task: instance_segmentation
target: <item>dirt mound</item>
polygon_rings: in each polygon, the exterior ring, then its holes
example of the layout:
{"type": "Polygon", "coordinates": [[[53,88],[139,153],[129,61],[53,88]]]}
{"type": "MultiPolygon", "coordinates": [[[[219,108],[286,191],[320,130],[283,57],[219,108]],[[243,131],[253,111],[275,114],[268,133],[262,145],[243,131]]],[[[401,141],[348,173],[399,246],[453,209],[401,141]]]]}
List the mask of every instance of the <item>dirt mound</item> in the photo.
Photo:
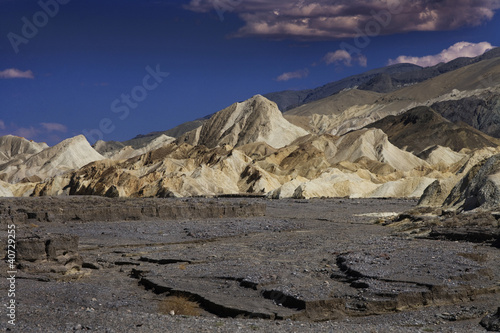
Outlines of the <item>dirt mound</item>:
{"type": "Polygon", "coordinates": [[[429,148],[421,152],[421,153],[417,156],[426,161],[435,168],[440,169],[444,169],[457,163],[466,158],[467,158],[467,154],[463,153],[459,153],[454,151],[447,147],[437,145],[429,148]]]}

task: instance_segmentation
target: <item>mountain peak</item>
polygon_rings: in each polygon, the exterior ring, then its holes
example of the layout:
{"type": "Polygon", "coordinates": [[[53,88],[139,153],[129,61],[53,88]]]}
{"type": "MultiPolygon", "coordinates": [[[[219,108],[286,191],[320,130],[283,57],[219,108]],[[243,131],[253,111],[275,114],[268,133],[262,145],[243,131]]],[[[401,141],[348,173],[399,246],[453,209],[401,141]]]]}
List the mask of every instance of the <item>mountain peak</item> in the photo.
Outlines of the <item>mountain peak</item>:
{"type": "Polygon", "coordinates": [[[187,142],[193,144],[199,144],[211,147],[227,144],[234,147],[256,142],[264,142],[275,148],[280,148],[289,144],[299,137],[307,135],[308,132],[299,127],[288,122],[283,116],[275,103],[260,95],[256,95],[251,98],[243,102],[235,103],[213,115],[209,120],[196,130],[187,133],[179,139],[179,142],[187,142]]]}

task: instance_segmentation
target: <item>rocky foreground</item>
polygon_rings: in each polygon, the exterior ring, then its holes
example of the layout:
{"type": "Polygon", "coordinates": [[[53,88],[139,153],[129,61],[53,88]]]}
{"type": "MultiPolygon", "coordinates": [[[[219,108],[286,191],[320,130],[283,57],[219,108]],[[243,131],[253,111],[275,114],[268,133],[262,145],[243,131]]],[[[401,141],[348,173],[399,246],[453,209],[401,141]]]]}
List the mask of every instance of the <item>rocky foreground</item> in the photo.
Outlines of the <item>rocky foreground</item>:
{"type": "MultiPolygon", "coordinates": [[[[363,199],[267,200],[259,198],[166,199],[115,199],[95,197],[4,198],[0,202],[2,239],[7,239],[7,224],[15,224],[17,232],[16,327],[9,325],[5,317],[0,320],[0,328],[20,332],[63,332],[84,330],[102,332],[306,332],[481,332],[497,327],[500,285],[498,214],[485,212],[461,215],[431,208],[415,208],[416,201],[363,199]],[[476,229],[478,237],[467,237],[476,229]]],[[[2,283],[0,298],[3,305],[9,301],[7,283],[2,283]]],[[[2,279],[7,278],[6,264],[1,271],[2,279]]]]}

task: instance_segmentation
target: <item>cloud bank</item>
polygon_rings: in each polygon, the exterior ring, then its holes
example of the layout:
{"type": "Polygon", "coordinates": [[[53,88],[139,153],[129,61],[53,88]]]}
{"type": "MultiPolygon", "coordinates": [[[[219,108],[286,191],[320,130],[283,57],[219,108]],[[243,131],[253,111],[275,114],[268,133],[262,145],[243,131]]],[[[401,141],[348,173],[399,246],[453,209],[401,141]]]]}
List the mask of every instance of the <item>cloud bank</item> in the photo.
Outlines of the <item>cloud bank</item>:
{"type": "Polygon", "coordinates": [[[36,125],[32,125],[28,127],[20,127],[13,123],[10,123],[7,127],[7,124],[2,120],[0,120],[0,135],[5,135],[10,134],[22,137],[29,139],[33,139],[41,137],[46,137],[50,139],[55,142],[58,142],[62,140],[54,133],[66,133],[68,130],[66,126],[62,124],[58,123],[45,123],[43,122],[36,125]]]}
{"type": "Polygon", "coordinates": [[[63,133],[67,132],[67,128],[65,125],[57,123],[41,123],[39,124],[43,127],[42,128],[49,132],[63,132],[63,133]]]}
{"type": "Polygon", "coordinates": [[[14,79],[19,78],[30,79],[34,79],[34,75],[32,71],[31,70],[23,71],[13,68],[9,68],[11,69],[6,69],[2,71],[0,71],[0,79],[14,79]]]}
{"type": "Polygon", "coordinates": [[[426,31],[453,30],[465,26],[476,26],[493,18],[496,9],[500,8],[500,0],[360,0],[356,1],[342,0],[333,1],[329,0],[243,0],[192,0],[184,8],[197,12],[220,12],[221,4],[225,12],[232,12],[236,14],[243,20],[244,24],[233,36],[240,37],[256,36],[281,39],[290,38],[305,40],[312,39],[330,39],[353,38],[366,31],[377,22],[382,29],[376,34],[392,34],[413,31],[426,31]]]}
{"type": "Polygon", "coordinates": [[[459,42],[444,50],[439,54],[420,57],[404,56],[405,55],[400,56],[395,59],[390,59],[388,63],[390,65],[402,63],[409,63],[425,67],[433,66],[443,62],[445,63],[460,57],[476,57],[493,48],[491,44],[487,42],[475,43],[463,42],[459,42]]]}
{"type": "Polygon", "coordinates": [[[365,67],[367,66],[367,59],[364,55],[359,55],[351,56],[347,51],[343,50],[338,50],[336,51],[327,53],[323,59],[326,64],[330,64],[334,63],[337,65],[352,66],[354,62],[357,62],[360,66],[365,67]]]}
{"type": "Polygon", "coordinates": [[[309,74],[309,70],[307,69],[301,69],[303,70],[299,70],[292,72],[287,72],[282,74],[276,78],[276,81],[287,81],[293,79],[298,79],[307,77],[309,74]]]}

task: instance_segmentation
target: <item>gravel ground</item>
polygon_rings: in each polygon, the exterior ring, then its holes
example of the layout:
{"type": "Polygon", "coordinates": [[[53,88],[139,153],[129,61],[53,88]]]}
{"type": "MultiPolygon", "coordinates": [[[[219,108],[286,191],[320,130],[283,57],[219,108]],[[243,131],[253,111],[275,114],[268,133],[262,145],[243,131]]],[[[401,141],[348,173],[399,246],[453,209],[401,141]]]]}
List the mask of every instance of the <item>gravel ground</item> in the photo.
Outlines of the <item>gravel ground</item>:
{"type": "MultiPolygon", "coordinates": [[[[27,263],[18,271],[16,283],[16,326],[10,325],[4,309],[0,323],[0,330],[19,332],[63,332],[84,331],[107,332],[486,332],[478,323],[487,314],[495,311],[499,305],[499,250],[487,244],[414,238],[394,234],[393,229],[373,223],[378,213],[401,213],[415,206],[416,202],[411,200],[351,200],[347,199],[279,200],[220,198],[227,204],[242,200],[267,204],[266,216],[179,220],[107,221],[64,221],[60,222],[32,221],[17,225],[18,235],[39,235],[70,234],[79,236],[79,253],[84,264],[78,272],[59,273],[45,262],[27,263]],[[162,306],[168,297],[180,297],[197,310],[198,317],[166,312],[162,306]],[[269,315],[274,319],[257,318],[269,315]]],[[[8,304],[8,283],[2,283],[0,291],[0,304],[8,304]]],[[[7,263],[0,274],[4,281],[7,276],[7,263]]],[[[6,223],[2,223],[2,239],[6,239],[6,223]]]]}

